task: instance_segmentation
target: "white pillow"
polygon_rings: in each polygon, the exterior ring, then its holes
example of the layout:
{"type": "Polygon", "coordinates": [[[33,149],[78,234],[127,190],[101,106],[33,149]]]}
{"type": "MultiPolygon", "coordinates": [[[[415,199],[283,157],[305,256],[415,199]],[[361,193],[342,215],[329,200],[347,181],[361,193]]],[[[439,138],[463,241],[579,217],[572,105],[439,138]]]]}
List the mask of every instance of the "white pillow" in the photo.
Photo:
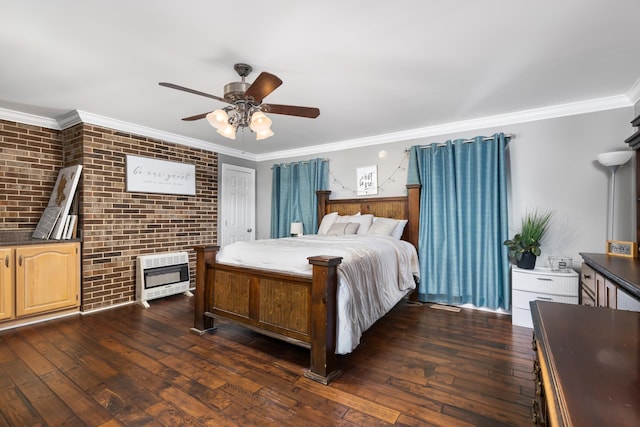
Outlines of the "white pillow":
{"type": "Polygon", "coordinates": [[[358,229],[357,234],[361,235],[362,234],[366,234],[373,221],[373,214],[367,214],[361,215],[359,213],[355,215],[343,216],[338,216],[337,223],[345,223],[352,222],[360,224],[358,229]]]}
{"type": "Polygon", "coordinates": [[[402,238],[403,232],[407,223],[408,223],[408,220],[397,220],[398,222],[391,235],[393,237],[399,240],[402,238]]]}
{"type": "Polygon", "coordinates": [[[327,233],[330,227],[335,223],[338,218],[338,213],[336,212],[331,212],[333,213],[325,214],[323,218],[317,232],[318,235],[327,235],[327,233]]]}
{"type": "Polygon", "coordinates": [[[389,218],[375,217],[372,225],[368,232],[368,234],[388,235],[396,239],[401,240],[403,232],[408,220],[401,220],[389,218]]]}
{"type": "Polygon", "coordinates": [[[390,236],[394,230],[398,223],[398,220],[387,218],[376,218],[375,220],[369,229],[367,234],[381,235],[385,235],[390,236]]]}
{"type": "Polygon", "coordinates": [[[335,222],[337,223],[332,224],[327,233],[327,236],[350,235],[356,234],[360,224],[356,223],[341,223],[335,222]]]}

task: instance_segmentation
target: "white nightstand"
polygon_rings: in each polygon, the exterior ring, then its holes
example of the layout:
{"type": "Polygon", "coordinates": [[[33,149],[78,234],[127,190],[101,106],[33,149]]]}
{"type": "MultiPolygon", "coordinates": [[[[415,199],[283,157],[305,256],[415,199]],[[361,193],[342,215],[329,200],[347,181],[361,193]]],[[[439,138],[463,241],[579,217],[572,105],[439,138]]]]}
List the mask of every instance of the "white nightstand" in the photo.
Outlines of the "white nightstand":
{"type": "Polygon", "coordinates": [[[514,265],[512,269],[512,324],[532,328],[532,320],[530,312],[529,302],[537,299],[541,300],[575,304],[579,303],[579,277],[576,271],[565,272],[553,271],[548,268],[536,268],[532,270],[522,269],[514,265]]]}

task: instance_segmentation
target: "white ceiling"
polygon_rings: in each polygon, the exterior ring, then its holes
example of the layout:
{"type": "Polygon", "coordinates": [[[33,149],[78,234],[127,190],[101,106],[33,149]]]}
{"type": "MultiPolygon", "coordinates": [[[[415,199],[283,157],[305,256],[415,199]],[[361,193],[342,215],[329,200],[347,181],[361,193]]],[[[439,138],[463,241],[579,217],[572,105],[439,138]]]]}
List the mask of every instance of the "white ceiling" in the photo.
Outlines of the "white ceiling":
{"type": "Polygon", "coordinates": [[[5,116],[8,110],[58,120],[76,109],[97,121],[104,120],[201,142],[258,159],[302,147],[372,141],[384,134],[410,131],[565,104],[611,101],[616,105],[630,105],[640,98],[640,0],[559,0],[520,1],[508,0],[301,1],[123,0],[81,0],[31,1],[0,0],[0,107],[5,116]],[[224,84],[238,80],[232,64],[245,61],[255,68],[247,81],[251,81],[263,70],[277,75],[285,82],[264,102],[318,107],[322,113],[315,119],[271,115],[275,136],[260,142],[246,132],[233,142],[220,136],[205,121],[185,122],[179,119],[223,107],[218,101],[158,86],[158,82],[167,81],[222,97],[224,84]]]}

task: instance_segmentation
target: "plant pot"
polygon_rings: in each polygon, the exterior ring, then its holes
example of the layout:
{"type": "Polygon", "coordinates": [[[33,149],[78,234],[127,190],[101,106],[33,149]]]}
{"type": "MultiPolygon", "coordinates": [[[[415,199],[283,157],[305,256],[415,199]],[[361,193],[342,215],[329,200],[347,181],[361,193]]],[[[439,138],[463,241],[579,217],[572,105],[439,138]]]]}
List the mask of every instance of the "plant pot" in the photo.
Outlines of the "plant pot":
{"type": "Polygon", "coordinates": [[[521,258],[517,262],[517,266],[523,269],[527,269],[531,270],[535,268],[536,260],[537,257],[531,252],[524,252],[521,258]]]}

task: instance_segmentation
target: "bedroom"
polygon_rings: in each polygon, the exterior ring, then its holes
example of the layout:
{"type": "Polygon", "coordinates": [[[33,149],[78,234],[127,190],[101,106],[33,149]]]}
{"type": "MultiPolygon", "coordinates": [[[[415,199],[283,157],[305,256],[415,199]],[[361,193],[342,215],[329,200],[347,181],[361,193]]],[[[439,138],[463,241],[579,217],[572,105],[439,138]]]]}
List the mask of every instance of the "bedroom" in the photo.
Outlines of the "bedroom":
{"type": "MultiPolygon", "coordinates": [[[[201,140],[219,147],[216,168],[226,162],[256,169],[258,217],[256,227],[259,238],[269,234],[269,206],[271,165],[275,163],[319,157],[329,158],[335,180],[330,187],[336,197],[351,197],[350,191],[343,191],[342,186],[353,188],[356,167],[378,164],[380,179],[386,178],[400,165],[406,148],[415,143],[444,141],[451,137],[468,137],[502,131],[516,135],[510,146],[511,166],[510,215],[514,224],[525,209],[531,206],[552,206],[557,209],[564,230],[545,249],[545,253],[571,256],[577,265],[580,251],[601,252],[606,236],[607,170],[594,163],[599,152],[625,149],[624,141],[633,132],[629,123],[637,114],[639,71],[636,64],[628,64],[632,77],[609,93],[588,88],[581,94],[577,89],[570,100],[534,105],[530,107],[550,107],[523,113],[524,107],[516,107],[506,110],[495,109],[495,114],[473,115],[453,120],[426,122],[414,127],[399,123],[385,133],[400,140],[386,139],[362,140],[358,138],[374,135],[374,123],[352,117],[345,112],[336,115],[344,128],[367,130],[362,134],[339,134],[325,140],[336,143],[326,151],[319,150],[311,154],[301,151],[281,149],[272,154],[277,138],[263,140],[254,155],[251,149],[238,149],[240,141],[228,142],[216,136],[211,128],[191,123],[179,124],[181,117],[209,109],[210,103],[180,93],[169,94],[167,89],[157,87],[157,82],[167,79],[219,94],[222,84],[234,78],[231,64],[239,59],[256,61],[256,69],[271,71],[282,76],[285,83],[277,92],[281,97],[273,101],[317,105],[317,92],[330,90],[345,94],[355,87],[377,84],[362,76],[366,67],[359,68],[354,64],[334,69],[333,74],[350,76],[352,83],[319,84],[313,95],[303,95],[305,86],[314,79],[314,70],[282,75],[279,60],[246,54],[249,58],[217,58],[209,69],[206,61],[196,68],[201,75],[188,75],[184,69],[193,67],[175,66],[170,75],[147,75],[148,88],[141,84],[132,90],[132,98],[145,98],[152,92],[171,104],[171,108],[151,109],[161,120],[181,128],[187,134],[197,127],[201,140]],[[388,153],[387,159],[378,159],[380,149],[388,153]],[[420,130],[412,134],[403,130],[416,128],[420,130]]],[[[163,232],[144,221],[144,233],[132,233],[141,222],[119,205],[110,217],[118,220],[112,225],[107,214],[87,242],[88,256],[82,265],[88,282],[83,287],[83,309],[88,311],[126,304],[134,300],[133,275],[121,271],[133,269],[136,247],[142,243],[145,249],[171,250],[215,240],[219,232],[206,225],[205,212],[194,213],[188,220],[200,223],[200,227],[181,224],[185,229],[171,231],[171,219],[157,209],[150,214],[158,224],[167,224],[163,232]],[[194,233],[201,233],[202,239],[192,237],[194,233]],[[176,243],[178,234],[184,243],[176,243]],[[126,229],[128,233],[119,232],[118,228],[126,229]]],[[[52,119],[48,109],[54,109],[54,118],[68,107],[85,112],[75,130],[85,136],[107,129],[118,129],[117,123],[132,123],[120,116],[70,100],[63,105],[38,102],[39,110],[21,106],[35,102],[13,94],[17,88],[26,95],[27,89],[12,82],[7,73],[6,83],[13,86],[4,88],[3,119],[35,126],[27,120],[34,118],[24,113],[51,119],[37,132],[52,135],[52,147],[59,147],[60,121],[52,119]]],[[[120,129],[121,135],[104,136],[105,144],[96,148],[102,156],[95,161],[119,163],[118,151],[108,151],[119,144],[144,144],[149,155],[184,157],[203,156],[205,162],[215,162],[202,144],[195,148],[182,148],[177,140],[159,138],[165,142],[154,146],[158,134],[144,135],[147,121],[141,120],[137,129],[120,129]]],[[[11,230],[37,222],[46,194],[35,200],[12,189],[4,195],[8,208],[3,211],[2,228],[11,230]],[[22,213],[25,206],[30,206],[26,221],[16,220],[22,213]]],[[[635,228],[633,212],[633,167],[620,168],[618,176],[616,235],[630,240],[635,228]]],[[[297,118],[278,123],[274,118],[276,136],[286,134],[290,124],[299,130],[290,134],[291,140],[304,139],[307,132],[319,133],[318,123],[297,118]]],[[[110,180],[102,180],[99,191],[107,193],[96,198],[94,204],[122,204],[122,190],[112,188],[110,180]]],[[[109,90],[122,87],[105,72],[95,72],[107,63],[93,54],[88,60],[95,61],[96,67],[88,65],[86,71],[102,80],[109,90]]],[[[420,81],[416,73],[387,59],[387,67],[394,67],[397,81],[407,81],[410,87],[420,81]]],[[[380,196],[404,195],[404,170],[400,178],[383,186],[380,196]]],[[[53,182],[55,170],[63,165],[62,156],[56,155],[43,173],[42,182],[53,182]]],[[[37,153],[20,153],[19,168],[28,169],[41,160],[37,153]]],[[[29,52],[27,40],[35,38],[46,46],[35,31],[19,43],[5,32],[2,39],[29,52]]],[[[218,189],[212,186],[210,196],[203,196],[202,204],[212,211],[217,207],[211,201],[218,189]]],[[[111,56],[119,45],[111,46],[103,39],[93,40],[111,56]]],[[[144,199],[150,203],[171,205],[173,199],[160,196],[144,199]]],[[[29,75],[35,68],[28,58],[17,63],[29,75]]],[[[135,24],[136,13],[132,10],[129,18],[123,17],[122,27],[135,24]]],[[[4,30],[19,33],[17,19],[4,30]]],[[[634,4],[624,4],[619,7],[629,16],[634,4]]],[[[70,28],[64,40],[70,43],[76,34],[70,28]]],[[[75,85],[84,85],[81,74],[74,75],[75,85]]],[[[521,87],[522,98],[531,98],[531,91],[521,87]]],[[[320,118],[331,115],[331,110],[323,106],[320,118]]],[[[593,25],[593,15],[585,18],[585,26],[593,25]]],[[[51,55],[73,54],[52,49],[51,55]]],[[[85,144],[101,144],[102,136],[85,144]]],[[[11,68],[11,77],[22,71],[11,68]]],[[[386,98],[395,100],[392,90],[386,98]]],[[[621,57],[638,52],[632,49],[621,57]]],[[[344,49],[348,51],[354,49],[346,43],[344,49]]],[[[380,106],[374,99],[366,102],[380,106]]],[[[198,52],[199,57],[213,54],[198,52]]],[[[98,90],[86,85],[86,91],[98,90]]],[[[32,141],[28,135],[20,141],[32,141]]],[[[211,173],[202,179],[214,179],[211,173]]],[[[115,43],[126,43],[117,37],[115,43]]],[[[338,49],[337,58],[345,52],[338,49]]],[[[16,166],[3,163],[3,168],[16,166]]],[[[295,62],[304,62],[306,55],[295,62]]],[[[142,108],[131,104],[130,109],[142,108]]],[[[600,69],[600,76],[608,75],[600,69]]],[[[148,47],[149,56],[154,48],[148,47]]],[[[90,175],[102,179],[103,175],[90,175]]],[[[582,83],[581,88],[591,85],[582,83]]]]}

